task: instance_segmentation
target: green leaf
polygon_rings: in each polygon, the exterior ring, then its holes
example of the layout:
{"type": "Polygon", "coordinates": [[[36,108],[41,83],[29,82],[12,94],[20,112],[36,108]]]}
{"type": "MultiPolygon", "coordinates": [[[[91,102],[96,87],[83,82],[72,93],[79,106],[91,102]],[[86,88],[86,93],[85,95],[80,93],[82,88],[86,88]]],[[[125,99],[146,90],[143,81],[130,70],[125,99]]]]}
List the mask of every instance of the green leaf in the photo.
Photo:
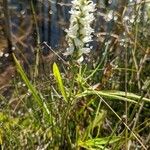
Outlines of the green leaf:
{"type": "Polygon", "coordinates": [[[58,67],[56,63],[54,63],[53,66],[53,73],[56,80],[58,84],[59,89],[65,101],[67,102],[67,98],[64,86],[63,84],[61,75],[58,67]]]}
{"type": "MultiPolygon", "coordinates": [[[[103,97],[108,98],[110,100],[115,100],[113,99],[119,100],[126,101],[134,103],[135,103],[139,102],[137,101],[141,99],[141,98],[142,97],[135,94],[126,92],[128,93],[126,94],[127,96],[125,97],[125,92],[119,91],[110,91],[112,90],[108,91],[101,91],[91,90],[87,90],[83,92],[77,95],[76,94],[76,98],[83,97],[89,95],[99,95],[103,97]]],[[[146,98],[142,98],[142,100],[146,102],[150,102],[150,99],[146,98]]]]}
{"type": "MultiPolygon", "coordinates": [[[[142,97],[133,93],[127,92],[127,93],[123,91],[106,91],[109,93],[113,95],[123,96],[124,97],[131,98],[136,100],[140,100],[141,98],[142,97]]],[[[142,100],[144,100],[146,102],[150,102],[150,99],[143,97],[142,100]]]]}
{"type": "MultiPolygon", "coordinates": [[[[110,144],[114,143],[120,140],[122,138],[118,137],[110,137],[112,138],[108,137],[103,137],[105,138],[97,138],[91,139],[84,141],[78,141],[78,145],[81,147],[83,147],[87,149],[94,149],[92,150],[96,149],[95,150],[99,148],[99,149],[103,149],[105,146],[105,145],[109,143],[110,144]]],[[[107,149],[106,147],[105,149],[107,149]]]]}
{"type": "Polygon", "coordinates": [[[47,115],[48,116],[49,116],[49,112],[46,106],[45,105],[45,104],[39,95],[40,94],[36,89],[34,86],[35,85],[32,85],[25,73],[20,64],[15,55],[13,53],[13,57],[17,68],[17,70],[20,74],[26,85],[30,91],[33,96],[35,101],[36,101],[40,108],[44,109],[43,110],[47,115]]]}

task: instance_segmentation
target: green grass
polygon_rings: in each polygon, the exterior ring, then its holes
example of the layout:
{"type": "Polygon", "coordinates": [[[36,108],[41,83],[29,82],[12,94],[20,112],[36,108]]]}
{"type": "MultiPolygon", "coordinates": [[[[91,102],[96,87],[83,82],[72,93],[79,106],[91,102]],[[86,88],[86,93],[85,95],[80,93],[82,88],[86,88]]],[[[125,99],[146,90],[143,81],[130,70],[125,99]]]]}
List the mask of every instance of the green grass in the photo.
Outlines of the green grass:
{"type": "MultiPolygon", "coordinates": [[[[7,104],[6,107],[0,115],[2,125],[0,129],[0,140],[3,148],[14,149],[36,149],[37,146],[47,149],[79,149],[83,148],[88,149],[119,149],[123,146],[124,148],[125,128],[128,128],[128,141],[137,141],[139,145],[146,149],[144,144],[139,136],[140,130],[145,126],[144,132],[146,132],[149,125],[147,118],[144,123],[139,121],[134,130],[127,124],[121,118],[124,114],[121,109],[123,109],[125,102],[128,102],[129,110],[133,108],[137,111],[143,103],[148,104],[150,103],[150,99],[133,93],[116,90],[99,90],[93,89],[93,86],[87,80],[89,71],[87,67],[82,67],[75,70],[79,70],[74,76],[74,80],[72,84],[72,78],[66,78],[70,70],[64,75],[59,70],[58,65],[53,64],[52,78],[42,82],[38,78],[34,85],[27,76],[15,55],[13,55],[17,70],[26,86],[27,87],[22,87],[24,90],[21,96],[21,89],[17,89],[16,93],[18,94],[18,103],[20,103],[17,109],[12,112],[11,104],[7,104]],[[113,103],[119,107],[117,110],[113,107],[113,103]],[[109,125],[105,124],[107,119],[109,121],[109,125]],[[143,123],[142,127],[138,128],[138,126],[143,123]],[[20,110],[22,114],[17,115],[20,110]],[[122,128],[122,131],[116,131],[122,128]],[[69,87],[73,84],[73,88],[69,87]]],[[[140,117],[147,111],[150,111],[143,105],[143,111],[140,117]]],[[[4,100],[1,95],[1,101],[4,100]]],[[[130,120],[130,113],[128,118],[130,120]]]]}
{"type": "MultiPolygon", "coordinates": [[[[119,57],[114,56],[114,51],[112,52],[107,41],[104,41],[103,46],[99,48],[100,54],[95,56],[91,54],[87,56],[90,60],[90,62],[85,62],[81,64],[75,63],[75,60],[71,60],[66,63],[62,61],[62,59],[51,64],[44,64],[47,71],[43,71],[40,65],[40,52],[35,57],[35,64],[31,64],[30,69],[30,73],[24,69],[17,54],[13,54],[13,60],[15,64],[17,72],[11,83],[11,89],[8,89],[7,94],[2,92],[0,95],[0,144],[2,150],[8,149],[13,150],[38,150],[36,149],[45,150],[80,150],[84,149],[91,150],[120,150],[129,148],[130,149],[149,149],[150,135],[150,90],[149,67],[147,61],[149,58],[149,49],[147,39],[142,37],[141,33],[149,25],[140,22],[136,22],[132,26],[130,33],[126,33],[126,37],[128,45],[122,49],[118,46],[121,50],[119,57]]],[[[38,53],[41,49],[38,46],[38,53]]]]}

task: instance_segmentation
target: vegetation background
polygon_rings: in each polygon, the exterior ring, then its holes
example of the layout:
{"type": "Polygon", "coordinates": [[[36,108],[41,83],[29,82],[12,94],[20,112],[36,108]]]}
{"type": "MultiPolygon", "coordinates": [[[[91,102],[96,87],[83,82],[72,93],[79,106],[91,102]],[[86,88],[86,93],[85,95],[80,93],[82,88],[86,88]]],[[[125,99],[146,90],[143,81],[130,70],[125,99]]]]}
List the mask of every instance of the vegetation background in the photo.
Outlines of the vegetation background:
{"type": "Polygon", "coordinates": [[[63,150],[81,149],[96,150],[100,149],[105,150],[143,150],[148,150],[150,147],[150,50],[150,0],[92,0],[96,5],[96,10],[94,13],[95,19],[91,25],[94,30],[93,37],[93,41],[88,44],[93,48],[89,54],[83,54],[83,62],[79,63],[74,56],[64,56],[68,46],[65,29],[68,29],[71,21],[69,12],[72,7],[71,1],[63,0],[31,0],[27,1],[19,0],[0,0],[0,149],[31,150],[31,149],[40,150],[58,149],[63,150]]]}

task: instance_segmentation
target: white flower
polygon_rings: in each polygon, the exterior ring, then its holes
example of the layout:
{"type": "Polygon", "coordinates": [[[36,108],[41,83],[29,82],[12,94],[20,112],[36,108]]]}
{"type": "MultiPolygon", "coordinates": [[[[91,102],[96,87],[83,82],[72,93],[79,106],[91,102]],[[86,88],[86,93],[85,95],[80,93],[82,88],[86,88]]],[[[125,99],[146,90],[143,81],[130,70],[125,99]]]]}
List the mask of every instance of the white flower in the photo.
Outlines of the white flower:
{"type": "Polygon", "coordinates": [[[113,19],[114,13],[112,9],[108,14],[106,19],[107,21],[111,21],[113,19]]]}
{"type": "MultiPolygon", "coordinates": [[[[72,7],[69,13],[71,14],[70,21],[70,26],[68,30],[66,30],[67,34],[66,37],[69,47],[68,49],[67,47],[67,54],[69,55],[73,54],[74,51],[78,51],[77,54],[81,55],[78,57],[81,57],[83,53],[89,53],[90,49],[90,48],[84,46],[88,43],[92,41],[92,35],[91,35],[94,31],[91,26],[91,24],[95,18],[94,17],[93,13],[95,10],[95,5],[92,0],[73,0],[72,3],[72,7]]],[[[81,58],[80,60],[82,60],[81,58]]]]}
{"type": "Polygon", "coordinates": [[[78,60],[77,58],[77,61],[80,65],[81,61],[82,63],[84,59],[82,55],[78,60]]]}
{"type": "Polygon", "coordinates": [[[5,53],[4,56],[7,57],[9,56],[9,53],[5,53]]]}
{"type": "Polygon", "coordinates": [[[71,30],[69,27],[69,30],[67,32],[69,37],[72,38],[76,38],[77,34],[78,28],[77,24],[73,25],[72,24],[71,30]]]}
{"type": "Polygon", "coordinates": [[[83,39],[84,44],[85,43],[89,43],[88,42],[92,41],[92,37],[90,36],[85,36],[83,39]]]}
{"type": "Polygon", "coordinates": [[[83,53],[89,53],[91,49],[92,48],[82,48],[81,51],[83,53]]]}

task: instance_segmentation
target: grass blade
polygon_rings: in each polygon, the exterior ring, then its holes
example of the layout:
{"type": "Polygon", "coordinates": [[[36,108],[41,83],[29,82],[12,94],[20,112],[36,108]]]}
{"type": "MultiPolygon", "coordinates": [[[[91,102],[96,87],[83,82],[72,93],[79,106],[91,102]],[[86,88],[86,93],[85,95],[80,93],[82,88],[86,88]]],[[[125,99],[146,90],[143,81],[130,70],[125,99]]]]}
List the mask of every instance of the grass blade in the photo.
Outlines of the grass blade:
{"type": "MultiPolygon", "coordinates": [[[[87,90],[75,96],[78,97],[76,98],[83,97],[89,95],[99,95],[103,97],[107,98],[111,100],[115,99],[118,100],[126,101],[134,103],[137,103],[139,99],[141,99],[141,96],[139,96],[135,94],[131,93],[127,93],[127,97],[125,97],[125,92],[119,91],[101,91],[91,90],[87,90]]],[[[150,99],[146,98],[142,98],[145,102],[150,102],[150,99]]]]}
{"type": "Polygon", "coordinates": [[[44,112],[48,115],[49,115],[48,109],[46,108],[44,104],[42,99],[40,98],[39,93],[36,89],[31,83],[26,75],[19,62],[14,54],[13,53],[13,57],[17,68],[17,70],[20,74],[26,85],[30,91],[34,98],[34,99],[37,103],[39,107],[43,109],[44,112]]]}
{"type": "Polygon", "coordinates": [[[103,138],[96,138],[84,141],[79,141],[78,144],[80,147],[83,147],[87,149],[93,149],[94,148],[95,149],[100,148],[98,149],[103,149],[105,145],[105,143],[106,145],[109,139],[109,144],[111,144],[119,141],[120,140],[122,139],[119,137],[111,137],[111,139],[110,141],[110,137],[105,137],[103,138]]]}
{"type": "Polygon", "coordinates": [[[67,102],[67,98],[66,94],[62,80],[62,78],[58,67],[56,63],[54,63],[53,66],[53,73],[56,80],[58,84],[59,89],[65,101],[67,102]]]}

